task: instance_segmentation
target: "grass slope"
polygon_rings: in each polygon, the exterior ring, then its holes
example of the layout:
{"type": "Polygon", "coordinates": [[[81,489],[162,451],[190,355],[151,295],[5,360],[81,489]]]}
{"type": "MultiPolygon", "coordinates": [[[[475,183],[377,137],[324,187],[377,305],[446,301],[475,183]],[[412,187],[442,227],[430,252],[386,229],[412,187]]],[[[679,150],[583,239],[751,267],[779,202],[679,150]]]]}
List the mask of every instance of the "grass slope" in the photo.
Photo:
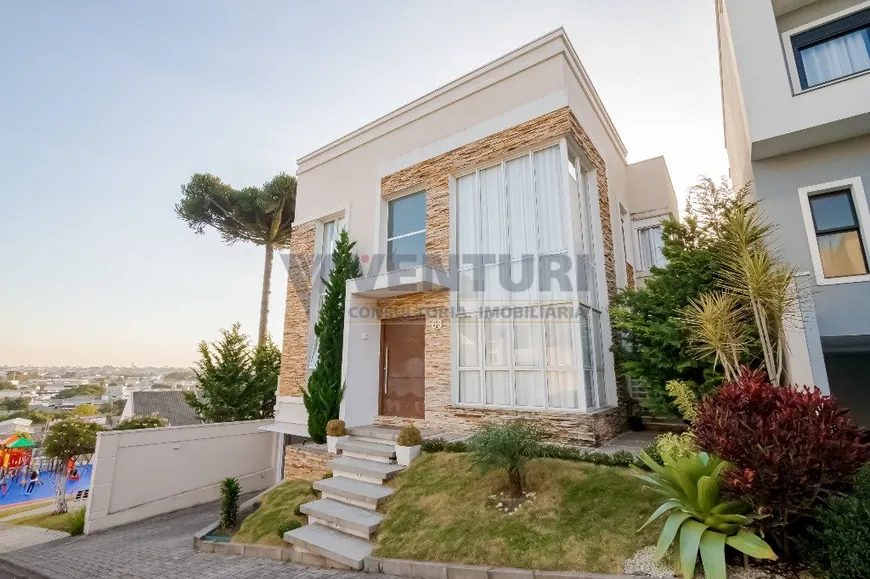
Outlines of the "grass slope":
{"type": "Polygon", "coordinates": [[[277,546],[287,545],[283,539],[276,534],[278,528],[281,524],[290,520],[297,520],[302,524],[307,523],[307,518],[294,515],[295,509],[301,504],[315,500],[310,491],[312,482],[302,480],[290,480],[282,483],[266,494],[260,507],[244,520],[238,531],[233,537],[234,542],[253,544],[253,543],[277,546]]]}
{"type": "Polygon", "coordinates": [[[626,469],[549,459],[537,460],[529,465],[527,475],[528,489],[537,493],[536,499],[511,516],[487,504],[487,497],[506,488],[506,477],[500,473],[482,474],[471,465],[467,454],[438,453],[425,455],[396,480],[394,493],[387,503],[387,516],[379,529],[376,556],[391,558],[453,562],[533,569],[622,573],[622,562],[641,548],[654,543],[658,528],[649,528],[638,534],[638,529],[661,501],[626,469]]]}

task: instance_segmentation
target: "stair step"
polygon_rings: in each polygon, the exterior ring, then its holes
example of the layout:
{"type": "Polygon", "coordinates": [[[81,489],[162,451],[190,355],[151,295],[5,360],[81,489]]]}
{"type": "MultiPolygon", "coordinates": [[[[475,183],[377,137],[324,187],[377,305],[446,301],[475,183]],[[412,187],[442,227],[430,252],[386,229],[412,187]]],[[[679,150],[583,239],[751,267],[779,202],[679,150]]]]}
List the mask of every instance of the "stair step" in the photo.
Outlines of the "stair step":
{"type": "Polygon", "coordinates": [[[366,509],[357,507],[330,499],[322,499],[301,505],[300,510],[311,518],[319,519],[316,524],[324,524],[320,521],[328,522],[332,528],[361,537],[367,538],[374,534],[384,517],[382,514],[366,509]]]}
{"type": "Polygon", "coordinates": [[[363,459],[340,456],[328,462],[326,466],[334,471],[339,471],[343,473],[350,473],[381,481],[391,479],[404,469],[402,466],[363,459]]]}
{"type": "Polygon", "coordinates": [[[362,426],[352,427],[347,429],[348,434],[361,439],[365,439],[369,441],[382,441],[388,443],[395,443],[398,437],[399,431],[398,429],[378,427],[369,425],[370,426],[362,426]]]}
{"type": "Polygon", "coordinates": [[[341,441],[337,443],[337,450],[352,452],[356,454],[377,456],[390,459],[395,457],[395,449],[394,444],[384,444],[369,442],[365,442],[356,440],[352,437],[345,441],[341,441]]]}
{"type": "Polygon", "coordinates": [[[328,498],[373,510],[392,493],[392,489],[376,484],[355,480],[339,476],[313,482],[314,489],[323,493],[323,498],[328,498]]]}
{"type": "Polygon", "coordinates": [[[284,539],[291,544],[305,548],[331,560],[336,561],[357,570],[363,568],[363,560],[371,554],[372,546],[369,541],[317,524],[310,524],[285,533],[284,539]]]}

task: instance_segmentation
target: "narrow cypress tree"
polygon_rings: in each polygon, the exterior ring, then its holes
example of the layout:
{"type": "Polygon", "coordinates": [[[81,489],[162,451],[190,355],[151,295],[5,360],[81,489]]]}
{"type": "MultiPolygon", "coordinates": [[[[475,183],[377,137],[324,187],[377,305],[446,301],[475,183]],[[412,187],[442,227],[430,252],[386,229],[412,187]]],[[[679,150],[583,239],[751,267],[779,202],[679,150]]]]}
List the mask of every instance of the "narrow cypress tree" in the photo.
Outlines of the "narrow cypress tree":
{"type": "Polygon", "coordinates": [[[326,425],[328,421],[339,417],[339,410],[345,387],[341,384],[341,373],[346,287],[346,281],[362,276],[359,258],[352,250],[356,243],[350,241],[347,231],[341,230],[332,257],[333,266],[328,279],[323,280],[326,290],[314,330],[318,345],[318,361],[308,381],[307,389],[303,394],[303,401],[308,413],[308,432],[314,442],[324,443],[326,434],[326,425]]]}

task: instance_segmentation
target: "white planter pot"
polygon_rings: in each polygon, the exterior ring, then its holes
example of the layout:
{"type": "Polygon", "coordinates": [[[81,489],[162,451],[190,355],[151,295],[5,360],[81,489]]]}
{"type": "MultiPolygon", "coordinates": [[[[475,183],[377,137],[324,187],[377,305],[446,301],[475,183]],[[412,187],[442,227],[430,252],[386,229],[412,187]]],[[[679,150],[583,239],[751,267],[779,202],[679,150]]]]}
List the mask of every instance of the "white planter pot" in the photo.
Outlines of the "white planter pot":
{"type": "Polygon", "coordinates": [[[421,446],[419,445],[411,447],[396,445],[395,448],[397,460],[397,463],[402,466],[408,466],[414,459],[418,457],[421,451],[421,446]]]}
{"type": "Polygon", "coordinates": [[[327,435],[327,449],[329,453],[333,454],[337,454],[337,446],[338,442],[342,441],[346,441],[349,437],[348,435],[337,437],[327,435]]]}

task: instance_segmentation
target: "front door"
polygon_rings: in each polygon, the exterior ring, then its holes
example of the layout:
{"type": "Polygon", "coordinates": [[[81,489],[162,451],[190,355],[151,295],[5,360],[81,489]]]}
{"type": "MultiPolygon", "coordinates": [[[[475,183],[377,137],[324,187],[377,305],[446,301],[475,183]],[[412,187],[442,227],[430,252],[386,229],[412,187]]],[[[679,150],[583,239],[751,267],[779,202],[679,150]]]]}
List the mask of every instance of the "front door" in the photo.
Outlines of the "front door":
{"type": "Polygon", "coordinates": [[[424,418],[424,397],[425,359],[424,355],[425,333],[425,317],[415,317],[382,321],[381,337],[380,415],[410,418],[424,418]]]}

